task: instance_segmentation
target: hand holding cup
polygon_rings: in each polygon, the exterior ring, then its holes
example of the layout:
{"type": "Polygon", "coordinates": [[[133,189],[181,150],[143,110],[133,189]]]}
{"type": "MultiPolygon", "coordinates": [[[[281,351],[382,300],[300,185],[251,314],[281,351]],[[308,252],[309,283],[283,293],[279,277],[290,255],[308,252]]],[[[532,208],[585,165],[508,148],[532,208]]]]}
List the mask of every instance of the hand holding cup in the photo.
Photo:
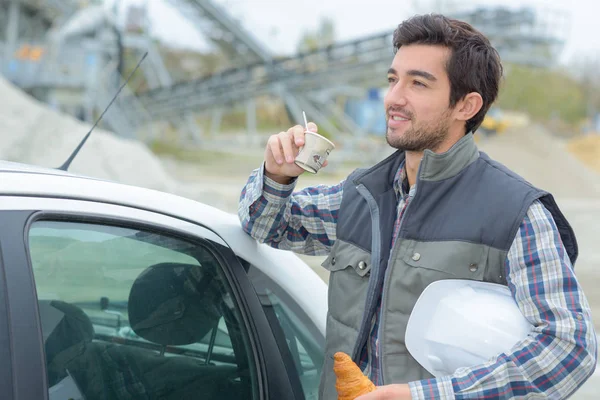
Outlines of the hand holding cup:
{"type": "Polygon", "coordinates": [[[265,151],[265,174],[270,178],[282,184],[289,183],[289,181],[307,171],[314,173],[327,165],[327,157],[334,147],[333,143],[317,133],[318,129],[317,125],[311,122],[306,124],[306,126],[297,125],[284,132],[271,136],[268,141],[265,151]]]}

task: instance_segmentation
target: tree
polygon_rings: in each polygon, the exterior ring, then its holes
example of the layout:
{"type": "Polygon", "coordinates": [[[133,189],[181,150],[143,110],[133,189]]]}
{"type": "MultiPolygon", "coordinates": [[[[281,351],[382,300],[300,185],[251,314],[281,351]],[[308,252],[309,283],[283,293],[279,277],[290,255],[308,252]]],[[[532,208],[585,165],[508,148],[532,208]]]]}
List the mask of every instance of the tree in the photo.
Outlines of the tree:
{"type": "Polygon", "coordinates": [[[596,113],[600,112],[600,56],[588,56],[586,57],[578,57],[578,60],[572,63],[571,68],[576,79],[580,82],[584,96],[587,109],[587,113],[589,117],[593,117],[596,113]]]}
{"type": "Polygon", "coordinates": [[[506,69],[506,76],[502,83],[498,102],[498,106],[505,109],[522,111],[527,113],[533,118],[539,120],[549,120],[553,118],[558,118],[563,121],[572,124],[580,122],[586,115],[586,106],[584,90],[579,82],[573,77],[564,72],[556,70],[536,68],[514,65],[509,65],[506,69]]]}
{"type": "Polygon", "coordinates": [[[304,33],[300,39],[297,47],[299,52],[303,52],[312,51],[322,47],[325,47],[334,43],[336,39],[335,25],[332,19],[328,17],[325,17],[321,19],[319,26],[316,31],[308,31],[304,33]]]}

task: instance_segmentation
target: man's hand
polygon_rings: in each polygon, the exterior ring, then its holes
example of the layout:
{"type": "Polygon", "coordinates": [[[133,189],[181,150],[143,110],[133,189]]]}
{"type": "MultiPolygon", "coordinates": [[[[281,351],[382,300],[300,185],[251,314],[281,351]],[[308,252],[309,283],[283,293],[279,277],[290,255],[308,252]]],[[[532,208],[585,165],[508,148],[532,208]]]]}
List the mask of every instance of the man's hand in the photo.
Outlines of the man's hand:
{"type": "MultiPolygon", "coordinates": [[[[297,125],[285,132],[281,132],[270,137],[267,143],[264,156],[265,162],[265,174],[270,178],[280,183],[284,184],[288,183],[291,179],[300,175],[305,171],[294,163],[295,158],[299,152],[299,148],[304,145],[305,127],[297,125]]],[[[311,122],[307,125],[311,132],[317,132],[317,125],[311,122]]],[[[326,161],[323,166],[327,165],[326,161]]]]}
{"type": "Polygon", "coordinates": [[[358,397],[356,400],[411,400],[412,398],[408,384],[392,384],[378,387],[375,391],[358,397]]]}

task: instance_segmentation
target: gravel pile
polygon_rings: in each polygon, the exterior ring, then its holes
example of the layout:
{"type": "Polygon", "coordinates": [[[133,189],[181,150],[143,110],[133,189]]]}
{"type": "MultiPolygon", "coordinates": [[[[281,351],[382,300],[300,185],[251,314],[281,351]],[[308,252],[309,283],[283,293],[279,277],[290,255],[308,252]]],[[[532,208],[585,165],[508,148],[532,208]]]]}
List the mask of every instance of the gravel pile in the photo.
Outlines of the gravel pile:
{"type": "MultiPolygon", "coordinates": [[[[63,164],[92,126],[67,115],[57,112],[23,92],[0,76],[0,131],[2,135],[0,142],[0,159],[48,167],[57,167],[63,164]]],[[[170,191],[174,184],[160,162],[146,146],[139,142],[123,139],[106,130],[95,129],[88,141],[69,168],[70,172],[158,190],[170,191]]]]}

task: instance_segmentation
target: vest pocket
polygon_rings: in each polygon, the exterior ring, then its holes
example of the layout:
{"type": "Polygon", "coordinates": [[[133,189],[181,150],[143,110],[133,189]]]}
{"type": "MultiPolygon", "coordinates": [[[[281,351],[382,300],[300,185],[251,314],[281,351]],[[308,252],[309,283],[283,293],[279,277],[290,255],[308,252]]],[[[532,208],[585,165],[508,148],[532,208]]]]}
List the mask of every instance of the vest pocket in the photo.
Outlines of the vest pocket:
{"type": "Polygon", "coordinates": [[[365,306],[371,268],[370,253],[352,244],[337,240],[332,249],[331,253],[322,265],[331,272],[329,279],[328,301],[330,316],[339,323],[347,327],[358,330],[361,323],[365,306]]]}
{"type": "Polygon", "coordinates": [[[487,262],[489,248],[484,245],[466,242],[456,241],[430,242],[415,242],[408,246],[407,252],[404,254],[403,261],[407,264],[416,268],[422,268],[440,274],[435,274],[436,278],[441,279],[453,279],[451,278],[478,280],[484,280],[488,263],[487,262]]]}
{"type": "Polygon", "coordinates": [[[346,269],[353,270],[348,272],[358,278],[362,278],[370,275],[371,267],[371,254],[368,252],[350,243],[342,241],[338,239],[335,243],[328,257],[322,264],[323,267],[331,272],[341,271],[346,269]]]}

